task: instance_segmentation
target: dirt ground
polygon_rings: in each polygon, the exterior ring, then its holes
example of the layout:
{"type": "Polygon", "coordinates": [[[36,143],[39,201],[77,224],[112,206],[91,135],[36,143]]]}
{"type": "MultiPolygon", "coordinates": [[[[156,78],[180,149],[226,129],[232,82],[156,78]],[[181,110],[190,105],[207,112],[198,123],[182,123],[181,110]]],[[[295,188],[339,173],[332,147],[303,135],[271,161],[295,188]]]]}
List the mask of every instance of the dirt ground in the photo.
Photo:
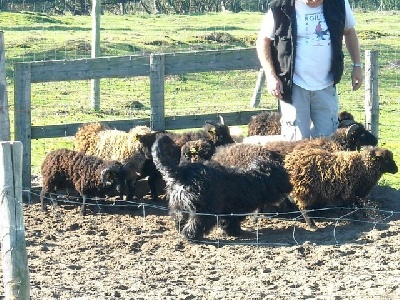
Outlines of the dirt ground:
{"type": "MultiPolygon", "coordinates": [[[[311,212],[319,229],[315,231],[308,230],[298,212],[282,213],[256,219],[250,217],[243,224],[243,235],[239,238],[228,238],[216,230],[199,243],[187,242],[177,231],[163,201],[155,202],[143,198],[143,205],[138,208],[131,203],[100,201],[89,207],[85,216],[79,215],[79,205],[66,201],[46,213],[41,211],[38,201],[39,187],[32,189],[30,204],[24,206],[24,216],[31,286],[31,299],[250,299],[400,299],[400,191],[385,187],[377,187],[366,202],[370,210],[338,209],[311,212]]],[[[4,298],[4,288],[0,287],[0,299],[4,298]]]]}

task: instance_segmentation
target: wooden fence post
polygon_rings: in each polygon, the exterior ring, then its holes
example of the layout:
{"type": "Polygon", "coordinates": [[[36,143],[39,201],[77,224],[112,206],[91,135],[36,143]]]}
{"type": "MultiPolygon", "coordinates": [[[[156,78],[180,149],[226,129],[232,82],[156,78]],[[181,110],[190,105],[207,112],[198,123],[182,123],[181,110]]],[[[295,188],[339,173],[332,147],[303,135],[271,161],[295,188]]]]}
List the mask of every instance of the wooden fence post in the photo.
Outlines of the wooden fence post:
{"type": "Polygon", "coordinates": [[[14,133],[16,141],[21,141],[23,146],[23,158],[22,186],[25,193],[23,196],[25,201],[29,203],[30,201],[31,177],[31,63],[16,63],[14,66],[14,126],[15,130],[14,133]]]}
{"type": "Polygon", "coordinates": [[[0,31],[0,140],[5,141],[11,141],[10,127],[9,110],[7,92],[6,73],[5,52],[5,48],[3,31],[0,31]]]}
{"type": "Polygon", "coordinates": [[[250,107],[258,107],[259,105],[262,92],[262,89],[265,83],[265,73],[263,69],[264,68],[260,68],[258,75],[256,84],[251,101],[250,102],[250,107]]]}
{"type": "Polygon", "coordinates": [[[22,182],[21,178],[22,172],[22,142],[0,142],[1,147],[0,152],[0,190],[1,188],[0,203],[1,245],[3,269],[3,279],[5,295],[5,299],[17,299],[26,300],[30,299],[30,289],[28,263],[25,236],[25,229],[23,221],[22,194],[22,182]]]}
{"type": "Polygon", "coordinates": [[[161,55],[151,54],[150,59],[150,101],[151,107],[150,126],[152,130],[165,130],[165,117],[164,106],[165,96],[165,56],[161,55]]]}
{"type": "Polygon", "coordinates": [[[379,130],[379,100],[378,77],[378,51],[365,50],[365,55],[365,126],[367,130],[368,130],[378,138],[379,130]]]}
{"type": "MultiPolygon", "coordinates": [[[[91,58],[96,58],[100,56],[100,26],[101,4],[101,0],[92,0],[92,35],[91,54],[91,58]]],[[[92,108],[96,111],[100,110],[100,78],[95,78],[91,80],[91,98],[92,108]]]]}

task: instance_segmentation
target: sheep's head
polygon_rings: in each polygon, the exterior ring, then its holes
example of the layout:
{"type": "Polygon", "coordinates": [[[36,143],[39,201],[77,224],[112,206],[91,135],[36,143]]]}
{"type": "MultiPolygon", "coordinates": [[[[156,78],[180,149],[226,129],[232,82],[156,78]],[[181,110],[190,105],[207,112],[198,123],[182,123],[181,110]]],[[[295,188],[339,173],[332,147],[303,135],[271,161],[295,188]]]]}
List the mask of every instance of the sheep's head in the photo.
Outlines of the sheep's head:
{"type": "Polygon", "coordinates": [[[194,162],[207,160],[211,159],[212,156],[215,152],[215,146],[211,141],[203,139],[198,140],[186,142],[181,148],[181,163],[186,162],[194,162]]]}
{"type": "Polygon", "coordinates": [[[203,128],[209,135],[210,140],[214,143],[215,146],[226,145],[224,144],[234,143],[234,141],[231,135],[230,134],[229,127],[226,125],[210,121],[206,121],[206,123],[203,128]]]}
{"type": "Polygon", "coordinates": [[[124,172],[122,164],[118,162],[116,162],[109,167],[108,167],[102,170],[100,177],[103,187],[107,189],[108,193],[109,196],[113,196],[117,194],[121,196],[124,190],[125,184],[125,172],[124,172]]]}
{"type": "Polygon", "coordinates": [[[369,147],[365,150],[369,152],[368,153],[369,157],[368,157],[370,161],[372,161],[376,162],[379,166],[381,172],[384,173],[389,173],[394,174],[398,172],[398,167],[395,162],[393,158],[393,153],[389,150],[384,148],[370,147],[369,147]]]}
{"type": "Polygon", "coordinates": [[[367,130],[366,130],[364,126],[358,123],[354,123],[346,129],[346,136],[347,146],[348,150],[353,150],[351,151],[357,150],[358,152],[361,148],[361,146],[367,145],[376,146],[378,142],[377,138],[371,133],[367,130]]]}
{"type": "Polygon", "coordinates": [[[356,123],[352,114],[346,111],[342,111],[344,112],[340,112],[338,118],[339,125],[337,126],[340,128],[345,128],[351,126],[351,125],[356,123]]]}

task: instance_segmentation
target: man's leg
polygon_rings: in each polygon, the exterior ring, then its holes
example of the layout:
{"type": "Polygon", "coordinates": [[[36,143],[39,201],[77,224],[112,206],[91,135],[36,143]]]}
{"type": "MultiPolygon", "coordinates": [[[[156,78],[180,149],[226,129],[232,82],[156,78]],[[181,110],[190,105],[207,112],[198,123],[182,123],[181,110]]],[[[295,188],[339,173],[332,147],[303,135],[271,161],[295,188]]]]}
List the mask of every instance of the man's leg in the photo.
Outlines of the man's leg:
{"type": "Polygon", "coordinates": [[[316,137],[321,136],[328,136],[332,134],[338,127],[338,98],[336,88],[332,86],[330,86],[322,90],[312,92],[311,99],[311,119],[314,125],[312,136],[316,137]]]}
{"type": "Polygon", "coordinates": [[[293,85],[292,96],[292,103],[290,104],[280,100],[281,124],[281,134],[284,136],[285,140],[297,140],[306,139],[310,137],[310,98],[311,92],[304,89],[296,85],[293,85]]]}

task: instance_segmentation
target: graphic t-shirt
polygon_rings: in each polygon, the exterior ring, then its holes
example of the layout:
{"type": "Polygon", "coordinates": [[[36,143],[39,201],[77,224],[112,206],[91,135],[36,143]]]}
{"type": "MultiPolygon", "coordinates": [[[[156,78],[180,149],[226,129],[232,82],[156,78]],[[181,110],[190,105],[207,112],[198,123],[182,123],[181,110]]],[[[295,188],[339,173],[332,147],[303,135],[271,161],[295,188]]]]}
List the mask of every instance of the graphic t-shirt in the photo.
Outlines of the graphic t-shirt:
{"type": "Polygon", "coordinates": [[[333,74],[330,73],[332,53],[330,34],[323,14],[323,5],[314,8],[307,5],[301,0],[295,2],[296,9],[297,33],[297,43],[293,81],[297,85],[307,90],[321,90],[333,84],[333,74]]]}
{"type": "MultiPolygon", "coordinates": [[[[295,64],[293,82],[306,90],[314,91],[323,89],[333,84],[333,75],[330,73],[332,52],[330,35],[323,13],[323,4],[317,7],[313,8],[305,4],[303,0],[296,0],[295,3],[297,27],[297,38],[295,64]]],[[[272,12],[270,9],[266,14],[260,29],[260,35],[274,40],[275,26],[272,12]]],[[[345,25],[345,29],[352,28],[355,26],[355,19],[350,7],[348,0],[345,0],[345,8],[346,12],[345,25]]]]}

